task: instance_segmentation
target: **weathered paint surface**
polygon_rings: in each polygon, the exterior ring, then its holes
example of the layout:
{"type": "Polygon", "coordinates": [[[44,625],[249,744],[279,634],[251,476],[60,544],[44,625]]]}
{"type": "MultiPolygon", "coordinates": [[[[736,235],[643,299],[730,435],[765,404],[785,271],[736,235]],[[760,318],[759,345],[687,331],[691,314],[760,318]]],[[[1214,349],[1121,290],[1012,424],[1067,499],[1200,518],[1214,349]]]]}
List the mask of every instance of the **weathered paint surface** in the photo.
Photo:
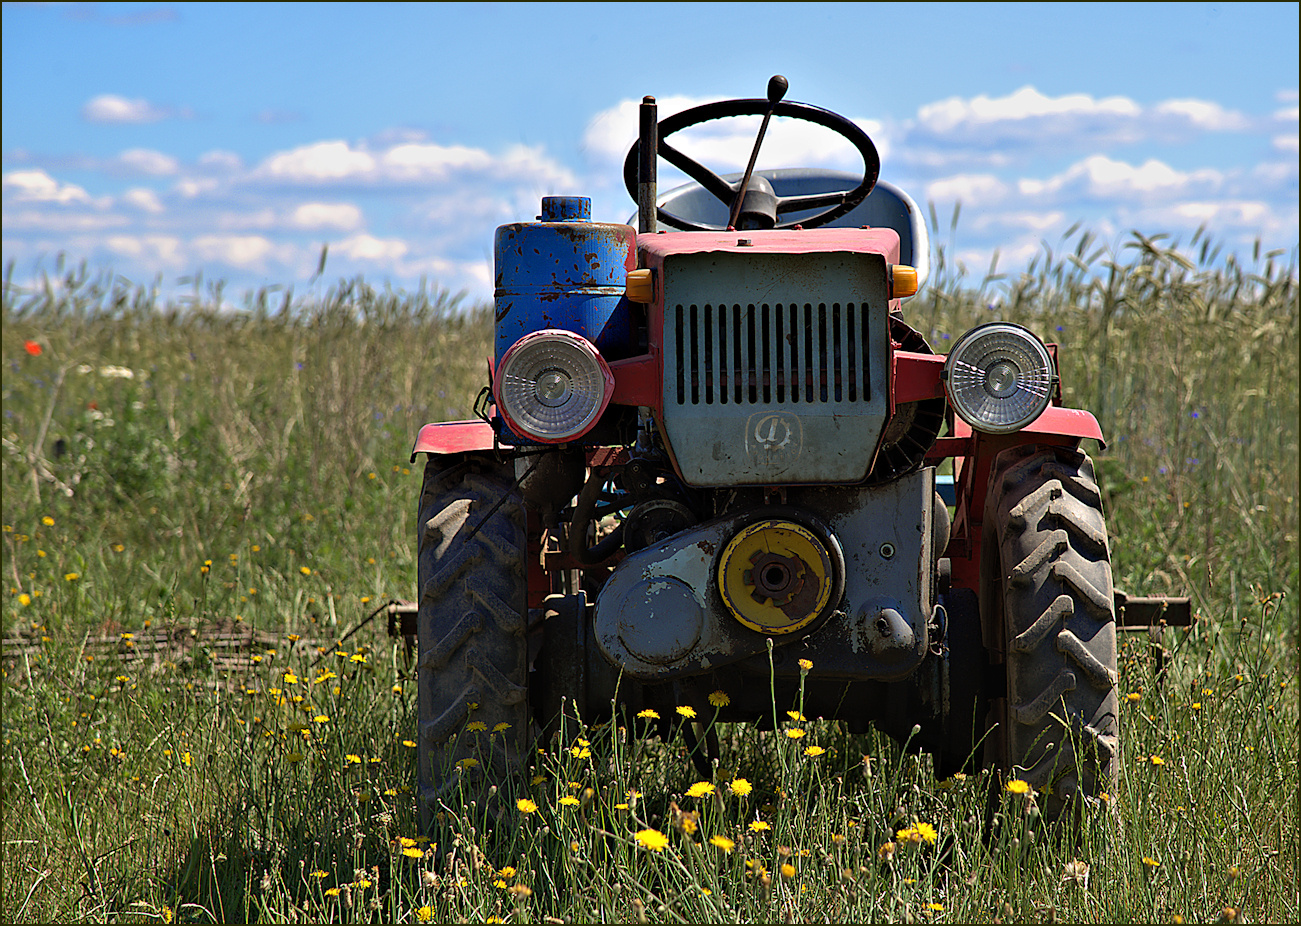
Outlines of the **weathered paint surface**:
{"type": "Polygon", "coordinates": [[[588,222],[591,201],[583,197],[549,197],[543,200],[542,222],[503,224],[496,231],[495,251],[496,361],[522,336],[548,327],[572,331],[592,341],[607,359],[620,359],[633,353],[629,313],[624,293],[628,270],[634,269],[636,232],[631,226],[588,222]]]}

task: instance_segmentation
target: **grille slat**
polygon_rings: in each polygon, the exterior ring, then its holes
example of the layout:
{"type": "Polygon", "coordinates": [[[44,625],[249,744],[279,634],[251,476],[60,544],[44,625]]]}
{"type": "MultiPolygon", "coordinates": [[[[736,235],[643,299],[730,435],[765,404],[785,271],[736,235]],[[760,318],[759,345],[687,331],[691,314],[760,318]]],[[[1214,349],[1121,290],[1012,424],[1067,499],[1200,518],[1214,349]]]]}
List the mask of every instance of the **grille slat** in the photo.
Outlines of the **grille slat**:
{"type": "Polygon", "coordinates": [[[870,326],[867,305],[855,302],[813,303],[778,302],[743,305],[739,303],[676,304],[668,316],[675,328],[671,335],[676,357],[675,383],[677,405],[750,404],[770,405],[869,402],[871,398],[868,352],[870,326]]]}

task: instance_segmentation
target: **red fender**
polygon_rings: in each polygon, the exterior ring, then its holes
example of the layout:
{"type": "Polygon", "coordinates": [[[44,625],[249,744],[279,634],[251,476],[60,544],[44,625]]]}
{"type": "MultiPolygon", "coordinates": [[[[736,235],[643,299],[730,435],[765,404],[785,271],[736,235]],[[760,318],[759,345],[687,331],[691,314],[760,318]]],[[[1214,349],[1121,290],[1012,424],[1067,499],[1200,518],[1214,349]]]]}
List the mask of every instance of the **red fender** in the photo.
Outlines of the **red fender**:
{"type": "Polygon", "coordinates": [[[425,425],[420,429],[411,454],[411,462],[415,462],[417,455],[421,453],[444,454],[495,449],[495,434],[492,425],[482,420],[476,420],[431,423],[425,425]]]}

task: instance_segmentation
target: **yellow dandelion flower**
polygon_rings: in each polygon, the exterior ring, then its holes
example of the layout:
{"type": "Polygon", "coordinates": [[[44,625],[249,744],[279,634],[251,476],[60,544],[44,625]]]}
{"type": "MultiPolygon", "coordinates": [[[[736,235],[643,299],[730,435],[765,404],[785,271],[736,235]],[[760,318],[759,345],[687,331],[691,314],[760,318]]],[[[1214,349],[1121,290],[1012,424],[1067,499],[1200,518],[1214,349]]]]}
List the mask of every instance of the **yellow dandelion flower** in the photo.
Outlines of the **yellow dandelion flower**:
{"type": "Polygon", "coordinates": [[[462,769],[471,769],[477,767],[479,764],[478,760],[472,757],[467,757],[457,762],[457,766],[462,769]]]}
{"type": "Polygon", "coordinates": [[[312,573],[312,569],[307,566],[301,566],[300,569],[300,573],[305,576],[310,576],[312,573]]]}
{"type": "Polygon", "coordinates": [[[80,577],[78,573],[74,572],[69,572],[64,575],[65,580],[69,582],[77,581],[80,577]]]}
{"type": "Polygon", "coordinates": [[[735,845],[734,841],[724,836],[716,835],[709,839],[709,843],[721,849],[725,852],[731,852],[735,845]]]}
{"type": "Polygon", "coordinates": [[[648,708],[641,711],[637,714],[637,718],[656,720],[660,719],[660,715],[657,711],[648,708]]]}
{"type": "Polygon", "coordinates": [[[401,743],[404,747],[409,748],[416,748],[417,745],[415,741],[409,740],[403,740],[401,743]]]}
{"type": "Polygon", "coordinates": [[[516,867],[507,865],[497,871],[497,875],[506,878],[513,878],[516,874],[516,867]]]}
{"type": "Polygon", "coordinates": [[[324,891],[324,895],[328,897],[338,897],[342,890],[338,887],[332,887],[324,891]]]}
{"type": "Polygon", "coordinates": [[[932,902],[927,904],[927,910],[934,912],[941,912],[944,908],[942,904],[937,902],[932,902]]]}
{"type": "Polygon", "coordinates": [[[1141,698],[1141,693],[1137,691],[1127,693],[1126,699],[1131,702],[1138,702],[1141,698]]]}
{"type": "Polygon", "coordinates": [[[712,793],[715,789],[714,785],[705,781],[701,781],[693,784],[687,789],[686,794],[688,797],[699,798],[712,793]]]}
{"type": "Polygon", "coordinates": [[[182,755],[182,760],[184,764],[188,767],[193,766],[193,757],[189,751],[185,751],[182,755]]]}
{"type": "Polygon", "coordinates": [[[527,814],[531,814],[537,811],[537,804],[530,800],[525,798],[521,798],[516,801],[517,809],[522,813],[527,814]]]}
{"type": "Polygon", "coordinates": [[[697,716],[696,711],[691,706],[676,706],[676,712],[683,717],[691,720],[697,716]]]}
{"type": "Polygon", "coordinates": [[[1149,857],[1145,857],[1141,860],[1145,866],[1151,870],[1153,870],[1160,866],[1160,862],[1153,858],[1149,857]]]}
{"type": "Polygon", "coordinates": [[[794,710],[788,710],[786,713],[789,718],[795,721],[802,722],[807,721],[807,719],[801,712],[794,710]]]}
{"type": "Polygon", "coordinates": [[[493,733],[500,733],[513,726],[508,722],[500,722],[494,726],[492,730],[493,733]]]}
{"type": "Polygon", "coordinates": [[[781,864],[780,871],[783,876],[789,879],[794,877],[796,873],[796,869],[790,862],[781,864]]]}
{"type": "Polygon", "coordinates": [[[423,852],[419,848],[411,847],[407,847],[402,850],[402,854],[407,857],[415,859],[419,859],[423,857],[423,852]]]}
{"type": "Polygon", "coordinates": [[[757,820],[750,823],[748,827],[751,832],[759,833],[770,829],[770,825],[762,820],[757,820]]]}
{"type": "Polygon", "coordinates": [[[798,659],[799,668],[804,672],[810,671],[813,667],[813,663],[809,660],[805,658],[798,659]]]}
{"type": "Polygon", "coordinates": [[[714,690],[708,697],[710,704],[718,709],[730,705],[730,698],[727,693],[721,690],[714,690]]]}
{"type": "Polygon", "coordinates": [[[805,730],[796,728],[797,729],[789,729],[785,731],[785,735],[789,738],[794,739],[798,739],[803,737],[807,734],[805,730]]]}
{"type": "Polygon", "coordinates": [[[1007,782],[1005,786],[1006,790],[1014,794],[1023,795],[1028,793],[1032,790],[1030,785],[1025,781],[1017,779],[1012,779],[1007,782]]]}
{"type": "Polygon", "coordinates": [[[486,731],[487,727],[486,723],[479,721],[474,721],[466,725],[466,730],[472,733],[486,731]]]}
{"type": "Polygon", "coordinates": [[[29,606],[32,600],[30,596],[26,593],[21,593],[18,597],[19,604],[24,607],[29,606]]]}
{"type": "Polygon", "coordinates": [[[638,831],[635,835],[636,842],[645,849],[656,852],[660,852],[667,847],[669,841],[667,836],[663,833],[655,829],[648,828],[638,831]]]}
{"type": "Polygon", "coordinates": [[[361,764],[362,760],[360,756],[356,754],[347,754],[345,757],[345,762],[353,764],[361,764]]]}
{"type": "Polygon", "coordinates": [[[1166,763],[1163,758],[1157,755],[1151,755],[1149,759],[1150,764],[1154,766],[1162,766],[1166,763]]]}
{"type": "Polygon", "coordinates": [[[937,840],[937,832],[935,828],[928,823],[922,822],[915,823],[916,830],[927,843],[934,844],[937,840]]]}
{"type": "Polygon", "coordinates": [[[576,806],[580,804],[579,799],[571,795],[567,795],[559,799],[559,804],[566,806],[576,806]]]}
{"type": "Polygon", "coordinates": [[[49,516],[44,516],[42,519],[42,524],[46,526],[54,526],[55,522],[53,518],[49,516]]]}
{"type": "Polygon", "coordinates": [[[328,723],[330,720],[330,716],[322,714],[318,714],[313,717],[313,721],[316,723],[328,723]]]}
{"type": "Polygon", "coordinates": [[[318,869],[310,872],[310,877],[318,879],[323,879],[328,876],[328,872],[324,870],[318,869]]]}
{"type": "Polygon", "coordinates": [[[816,745],[807,747],[804,751],[805,756],[817,757],[823,755],[826,750],[822,747],[816,745]]]}
{"type": "Polygon", "coordinates": [[[415,910],[417,921],[421,923],[427,923],[432,922],[436,913],[434,906],[423,906],[415,910]]]}
{"type": "Polygon", "coordinates": [[[731,793],[741,797],[749,795],[752,790],[752,784],[743,778],[737,778],[732,781],[729,786],[731,793]]]}

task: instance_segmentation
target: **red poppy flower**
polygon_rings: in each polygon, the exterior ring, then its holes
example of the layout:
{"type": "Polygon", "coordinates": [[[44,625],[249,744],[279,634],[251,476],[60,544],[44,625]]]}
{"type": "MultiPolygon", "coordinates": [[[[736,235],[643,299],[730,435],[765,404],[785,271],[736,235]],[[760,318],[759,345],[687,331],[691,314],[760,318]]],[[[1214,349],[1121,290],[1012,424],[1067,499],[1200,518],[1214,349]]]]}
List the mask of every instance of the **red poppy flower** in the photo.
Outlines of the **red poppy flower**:
{"type": "Polygon", "coordinates": [[[30,340],[25,341],[25,349],[28,354],[32,356],[39,356],[42,352],[42,347],[38,342],[30,340]]]}

